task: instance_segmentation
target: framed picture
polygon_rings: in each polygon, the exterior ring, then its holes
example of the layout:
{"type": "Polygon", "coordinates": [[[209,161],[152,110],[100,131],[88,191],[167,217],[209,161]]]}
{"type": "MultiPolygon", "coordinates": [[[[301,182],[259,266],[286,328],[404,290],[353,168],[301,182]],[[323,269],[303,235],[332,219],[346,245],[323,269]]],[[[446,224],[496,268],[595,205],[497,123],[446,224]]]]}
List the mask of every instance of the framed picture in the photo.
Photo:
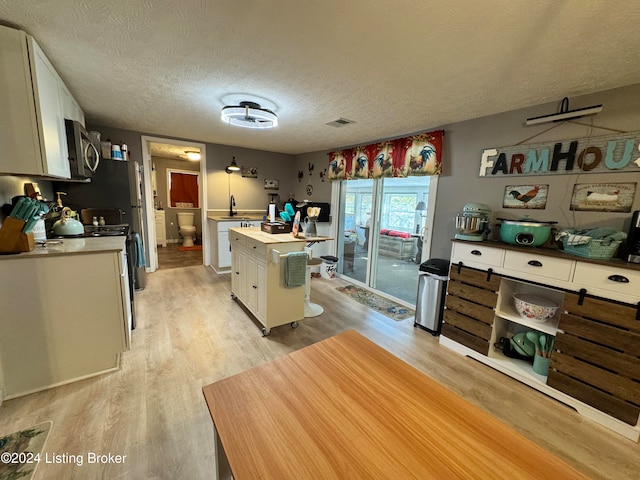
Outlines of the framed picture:
{"type": "Polygon", "coordinates": [[[278,190],[279,188],[279,180],[277,179],[265,179],[264,182],[264,188],[268,190],[278,190]]]}
{"type": "Polygon", "coordinates": [[[258,174],[258,171],[256,167],[246,167],[242,166],[241,169],[241,173],[242,177],[253,178],[257,178],[258,174]]]}
{"type": "Polygon", "coordinates": [[[620,212],[630,212],[633,204],[636,187],[636,183],[595,183],[591,184],[575,184],[571,200],[570,210],[581,211],[620,212]]]}
{"type": "Polygon", "coordinates": [[[503,208],[532,209],[545,209],[546,207],[548,191],[548,185],[508,185],[505,187],[505,191],[503,199],[503,208]]]}

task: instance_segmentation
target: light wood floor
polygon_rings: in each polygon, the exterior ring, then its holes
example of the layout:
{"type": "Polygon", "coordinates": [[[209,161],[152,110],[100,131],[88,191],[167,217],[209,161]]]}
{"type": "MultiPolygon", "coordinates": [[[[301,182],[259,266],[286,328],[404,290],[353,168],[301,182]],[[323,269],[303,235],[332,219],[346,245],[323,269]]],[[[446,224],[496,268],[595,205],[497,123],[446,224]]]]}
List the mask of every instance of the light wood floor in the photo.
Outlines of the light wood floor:
{"type": "Polygon", "coordinates": [[[181,243],[168,243],[166,247],[158,246],[157,250],[158,254],[158,269],[169,269],[200,265],[203,265],[203,254],[202,250],[193,250],[179,251],[178,249],[181,245],[181,243]]]}
{"type": "Polygon", "coordinates": [[[132,350],[123,355],[121,371],[5,402],[0,409],[0,433],[7,433],[48,420],[54,422],[45,450],[50,453],[82,454],[86,460],[88,452],[127,455],[124,464],[89,465],[61,464],[40,464],[35,479],[149,479],[194,480],[214,478],[214,444],[211,421],[201,391],[203,386],[351,328],[359,332],[519,431],[594,479],[637,480],[640,470],[640,446],[582,418],[569,408],[477,362],[460,356],[439,345],[436,338],[412,326],[412,319],[396,322],[366,308],[335,290],[341,280],[313,279],[312,300],[325,306],[325,314],[302,321],[296,330],[286,326],[273,329],[270,337],[262,338],[258,327],[230,297],[229,275],[217,275],[208,267],[197,266],[158,271],[148,276],[148,288],[136,294],[139,327],[133,332],[132,350]]]}

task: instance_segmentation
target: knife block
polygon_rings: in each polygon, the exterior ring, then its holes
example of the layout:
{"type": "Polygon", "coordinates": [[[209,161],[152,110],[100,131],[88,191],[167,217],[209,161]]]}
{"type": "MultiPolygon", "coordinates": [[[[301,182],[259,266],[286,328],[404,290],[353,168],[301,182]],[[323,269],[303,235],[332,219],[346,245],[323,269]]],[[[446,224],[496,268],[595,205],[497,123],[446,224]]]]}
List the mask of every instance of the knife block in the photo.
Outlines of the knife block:
{"type": "Polygon", "coordinates": [[[15,253],[28,252],[35,249],[35,241],[32,231],[26,234],[21,231],[25,227],[25,222],[12,217],[6,217],[0,230],[0,253],[15,253]]]}

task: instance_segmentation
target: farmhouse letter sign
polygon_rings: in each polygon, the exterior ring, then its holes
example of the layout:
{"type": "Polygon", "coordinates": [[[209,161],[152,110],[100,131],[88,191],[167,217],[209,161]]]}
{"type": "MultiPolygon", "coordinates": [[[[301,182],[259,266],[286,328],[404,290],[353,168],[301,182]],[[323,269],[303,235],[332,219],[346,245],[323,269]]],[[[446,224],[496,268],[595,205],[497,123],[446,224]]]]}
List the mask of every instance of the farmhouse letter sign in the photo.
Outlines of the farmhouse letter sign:
{"type": "Polygon", "coordinates": [[[494,177],[534,175],[588,173],[612,173],[617,172],[640,173],[640,131],[635,133],[606,136],[582,138],[576,140],[486,149],[482,153],[479,177],[494,177]]]}

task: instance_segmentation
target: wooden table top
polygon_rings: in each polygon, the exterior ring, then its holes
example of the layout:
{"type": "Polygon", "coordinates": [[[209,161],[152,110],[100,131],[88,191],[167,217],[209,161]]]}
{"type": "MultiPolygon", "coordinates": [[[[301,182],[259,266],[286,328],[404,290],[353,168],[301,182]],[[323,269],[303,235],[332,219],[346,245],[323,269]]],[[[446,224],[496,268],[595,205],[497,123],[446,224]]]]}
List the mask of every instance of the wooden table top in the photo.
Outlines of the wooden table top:
{"type": "Polygon", "coordinates": [[[356,332],[350,330],[265,364],[204,387],[204,396],[236,480],[273,479],[456,479],[551,479],[583,479],[587,478],[561,460],[356,332]]]}

